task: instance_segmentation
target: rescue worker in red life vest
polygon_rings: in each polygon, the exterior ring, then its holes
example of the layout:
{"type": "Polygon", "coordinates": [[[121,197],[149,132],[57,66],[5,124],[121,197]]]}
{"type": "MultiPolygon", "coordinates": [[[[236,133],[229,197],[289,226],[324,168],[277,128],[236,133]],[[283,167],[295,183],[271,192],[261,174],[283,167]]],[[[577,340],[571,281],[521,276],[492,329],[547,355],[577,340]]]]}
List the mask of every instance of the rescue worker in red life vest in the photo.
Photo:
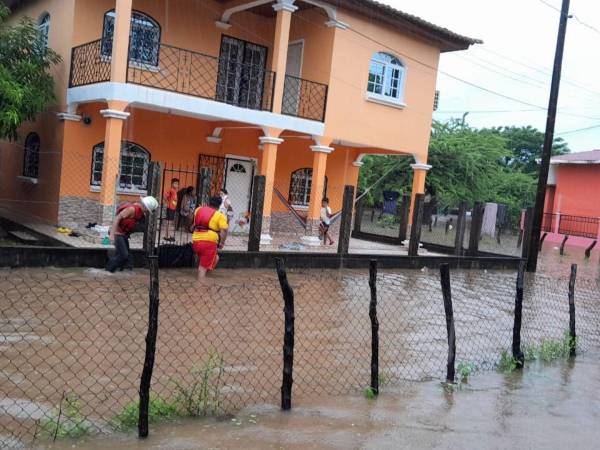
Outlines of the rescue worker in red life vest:
{"type": "Polygon", "coordinates": [[[221,197],[211,197],[209,201],[209,205],[197,208],[194,214],[193,233],[192,237],[194,253],[198,256],[199,261],[198,272],[198,281],[203,282],[208,271],[213,271],[219,260],[217,250],[223,248],[227,236],[228,228],[228,224],[226,216],[218,210],[221,204],[221,197]]]}
{"type": "Polygon", "coordinates": [[[131,233],[141,231],[140,227],[148,213],[159,207],[158,202],[154,197],[149,196],[141,198],[140,202],[130,203],[125,203],[119,206],[116,216],[109,231],[109,237],[113,241],[115,249],[115,255],[110,257],[106,265],[106,271],[113,273],[117,270],[123,270],[123,268],[132,268],[132,263],[131,256],[129,252],[129,238],[131,233]]]}

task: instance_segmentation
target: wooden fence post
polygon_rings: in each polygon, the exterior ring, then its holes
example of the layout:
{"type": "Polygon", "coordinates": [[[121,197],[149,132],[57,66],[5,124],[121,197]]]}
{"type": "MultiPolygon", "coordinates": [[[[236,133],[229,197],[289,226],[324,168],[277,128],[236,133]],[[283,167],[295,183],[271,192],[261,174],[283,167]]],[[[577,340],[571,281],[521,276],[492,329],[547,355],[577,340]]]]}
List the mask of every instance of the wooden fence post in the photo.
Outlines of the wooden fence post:
{"type": "Polygon", "coordinates": [[[402,201],[399,210],[398,214],[399,220],[399,239],[401,243],[407,239],[408,222],[409,218],[410,202],[410,195],[406,194],[402,196],[402,201]]]}
{"type": "Polygon", "coordinates": [[[371,323],[372,338],[371,345],[371,388],[374,394],[378,396],[379,390],[379,337],[378,332],[379,328],[379,324],[377,316],[377,289],[376,285],[377,281],[377,260],[370,260],[369,282],[370,292],[371,295],[369,307],[369,315],[371,323]]]}
{"type": "MultiPolygon", "coordinates": [[[[143,248],[148,256],[152,255],[153,250],[156,244],[156,236],[158,215],[160,208],[156,209],[158,210],[151,212],[146,219],[146,229],[143,238],[143,248]]],[[[162,172],[162,167],[160,163],[156,162],[150,162],[148,170],[147,182],[148,186],[147,195],[156,198],[160,205],[160,196],[162,172]]]]}
{"type": "Polygon", "coordinates": [[[469,247],[467,251],[467,255],[473,257],[477,256],[479,249],[479,243],[481,235],[482,223],[484,211],[484,207],[483,203],[479,202],[475,202],[472,212],[471,219],[471,226],[469,240],[469,247]]]}
{"type": "Polygon", "coordinates": [[[448,346],[447,372],[446,381],[452,383],[454,382],[455,376],[456,337],[455,332],[451,291],[449,264],[442,264],[440,267],[441,283],[446,321],[447,330],[448,346]]]}
{"type": "Polygon", "coordinates": [[[364,203],[366,196],[361,198],[356,202],[356,204],[354,216],[354,220],[353,231],[359,232],[361,231],[362,217],[364,213],[364,203]]]}
{"type": "Polygon", "coordinates": [[[343,203],[341,217],[340,232],[338,242],[338,254],[347,255],[349,251],[349,247],[352,224],[352,217],[354,198],[354,187],[350,185],[346,185],[344,189],[343,203]]]}
{"type": "Polygon", "coordinates": [[[513,332],[512,349],[513,358],[517,361],[517,367],[522,368],[524,364],[524,355],[521,349],[521,337],[522,315],[522,309],[524,290],[524,283],[525,261],[521,261],[519,264],[516,285],[515,306],[513,332]]]}
{"type": "Polygon", "coordinates": [[[415,195],[413,213],[410,235],[410,238],[408,252],[408,256],[417,256],[418,252],[421,234],[423,214],[424,210],[424,194],[420,193],[415,195]]]}
{"type": "Polygon", "coordinates": [[[570,356],[576,356],[576,338],[575,295],[575,286],[577,270],[577,264],[572,264],[569,282],[569,291],[568,295],[569,303],[569,327],[570,345],[571,343],[570,352],[570,356]]]}
{"type": "Polygon", "coordinates": [[[283,261],[280,257],[275,259],[277,273],[284,299],[284,317],[285,323],[283,353],[283,375],[281,391],[281,408],[284,410],[290,410],[292,405],[293,363],[294,337],[294,322],[295,318],[294,311],[294,292],[287,279],[287,276],[283,261]]]}
{"type": "MultiPolygon", "coordinates": [[[[149,296],[149,315],[144,362],[140,383],[139,396],[138,437],[143,438],[147,437],[149,432],[148,426],[150,393],[151,382],[155,359],[156,344],[158,329],[159,301],[159,274],[158,257],[156,253],[156,226],[158,209],[149,214],[147,227],[146,250],[149,262],[150,277],[149,296]]],[[[152,178],[151,191],[158,192],[160,184],[160,164],[156,163],[152,163],[152,178]]]]}
{"type": "Polygon", "coordinates": [[[530,243],[533,224],[534,214],[534,207],[528,207],[525,212],[524,227],[523,231],[522,248],[521,255],[523,259],[528,259],[530,250],[531,242],[530,243]]]}
{"type": "Polygon", "coordinates": [[[262,222],[264,202],[265,186],[266,180],[265,176],[257,175],[254,178],[251,203],[251,209],[250,226],[248,242],[248,251],[257,252],[260,250],[260,241],[262,226],[262,222]]]}
{"type": "Polygon", "coordinates": [[[457,216],[456,231],[454,253],[455,256],[464,256],[464,240],[466,228],[466,220],[467,202],[462,200],[459,204],[458,217],[457,216]]]}

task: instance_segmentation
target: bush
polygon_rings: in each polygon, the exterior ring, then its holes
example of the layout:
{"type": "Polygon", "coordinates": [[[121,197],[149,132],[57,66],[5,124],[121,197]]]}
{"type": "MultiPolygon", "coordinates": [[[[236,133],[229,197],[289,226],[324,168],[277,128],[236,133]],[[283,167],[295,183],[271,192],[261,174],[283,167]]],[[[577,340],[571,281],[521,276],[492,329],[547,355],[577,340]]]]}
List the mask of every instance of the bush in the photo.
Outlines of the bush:
{"type": "Polygon", "coordinates": [[[80,410],[80,405],[76,397],[70,396],[66,396],[61,402],[60,406],[52,412],[51,417],[43,419],[41,423],[42,433],[48,437],[55,438],[77,438],[89,433],[93,428],[93,424],[84,418],[80,410]]]}
{"type": "MultiPolygon", "coordinates": [[[[149,423],[155,423],[164,420],[170,420],[179,416],[177,403],[166,400],[159,396],[155,396],[151,395],[149,403],[149,408],[148,419],[149,423]]],[[[139,400],[128,403],[118,415],[113,419],[112,423],[113,427],[119,431],[126,431],[137,426],[139,417],[139,400]]]]}

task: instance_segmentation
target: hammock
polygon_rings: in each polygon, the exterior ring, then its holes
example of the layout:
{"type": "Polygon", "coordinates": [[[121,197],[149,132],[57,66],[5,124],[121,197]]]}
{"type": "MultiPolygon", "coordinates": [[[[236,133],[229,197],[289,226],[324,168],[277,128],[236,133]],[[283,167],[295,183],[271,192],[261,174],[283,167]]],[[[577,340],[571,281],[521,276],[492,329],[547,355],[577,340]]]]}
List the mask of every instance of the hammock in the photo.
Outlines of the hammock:
{"type": "Polygon", "coordinates": [[[273,189],[275,194],[284,205],[292,214],[301,226],[305,229],[306,229],[307,225],[306,219],[297,212],[278,189],[274,187],[273,189]]]}

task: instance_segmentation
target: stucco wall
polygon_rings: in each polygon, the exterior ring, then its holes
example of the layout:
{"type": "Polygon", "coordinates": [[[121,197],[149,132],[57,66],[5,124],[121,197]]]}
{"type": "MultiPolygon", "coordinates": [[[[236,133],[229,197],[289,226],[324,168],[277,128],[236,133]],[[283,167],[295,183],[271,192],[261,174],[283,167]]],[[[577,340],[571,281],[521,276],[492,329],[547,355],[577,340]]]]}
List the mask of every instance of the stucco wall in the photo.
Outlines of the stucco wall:
{"type": "Polygon", "coordinates": [[[564,214],[592,217],[600,217],[600,165],[563,164],[558,167],[557,174],[557,181],[554,199],[554,212],[564,214]]]}

